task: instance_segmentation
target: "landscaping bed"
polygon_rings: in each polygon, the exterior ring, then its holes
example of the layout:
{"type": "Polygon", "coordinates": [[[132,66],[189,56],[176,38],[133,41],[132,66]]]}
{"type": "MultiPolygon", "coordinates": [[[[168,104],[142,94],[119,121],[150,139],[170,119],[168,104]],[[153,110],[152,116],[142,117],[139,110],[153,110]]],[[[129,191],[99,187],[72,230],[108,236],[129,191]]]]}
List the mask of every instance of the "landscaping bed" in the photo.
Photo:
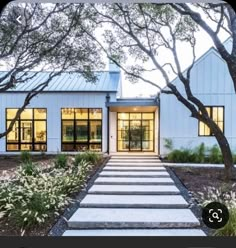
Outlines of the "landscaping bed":
{"type": "MultiPolygon", "coordinates": [[[[64,212],[77,196],[81,190],[85,188],[88,182],[101,166],[107,158],[102,156],[96,156],[93,164],[85,161],[85,159],[89,159],[93,160],[92,156],[88,154],[86,156],[68,156],[65,160],[65,155],[60,154],[55,158],[50,158],[51,166],[46,171],[39,168],[35,170],[31,168],[32,164],[20,166],[16,171],[15,182],[8,182],[12,190],[8,191],[7,187],[0,186],[0,236],[18,236],[22,235],[27,236],[46,236],[55,224],[60,218],[64,212]],[[10,192],[12,200],[6,201],[4,195],[4,194],[8,196],[10,192]],[[25,210],[32,210],[33,214],[25,213],[25,210]],[[5,212],[7,213],[1,219],[1,212],[5,212]],[[34,215],[37,211],[36,215],[40,217],[38,221],[34,215]],[[17,218],[23,214],[26,219],[23,220],[23,217],[17,218]],[[24,205],[21,200],[19,197],[23,197],[24,205]],[[7,204],[12,204],[8,210],[7,204]],[[45,199],[45,204],[40,204],[44,201],[41,199],[45,199]],[[52,201],[55,201],[55,208],[52,201]],[[36,195],[40,199],[35,199],[36,195]],[[47,208],[43,205],[48,205],[48,208],[47,208]],[[58,187],[58,191],[54,189],[58,187]],[[35,184],[35,187],[30,184],[35,184]],[[52,194],[52,199],[49,199],[52,194]],[[36,205],[41,205],[40,207],[36,205]]],[[[34,160],[32,155],[32,160],[34,160]]]]}
{"type": "Polygon", "coordinates": [[[230,219],[226,226],[221,229],[215,231],[211,231],[211,235],[222,236],[236,236],[236,180],[232,180],[226,183],[224,179],[224,168],[207,168],[201,167],[197,168],[184,166],[186,167],[169,167],[179,179],[182,183],[192,195],[198,204],[202,207],[208,203],[214,201],[220,202],[226,205],[230,212],[230,219]]]}

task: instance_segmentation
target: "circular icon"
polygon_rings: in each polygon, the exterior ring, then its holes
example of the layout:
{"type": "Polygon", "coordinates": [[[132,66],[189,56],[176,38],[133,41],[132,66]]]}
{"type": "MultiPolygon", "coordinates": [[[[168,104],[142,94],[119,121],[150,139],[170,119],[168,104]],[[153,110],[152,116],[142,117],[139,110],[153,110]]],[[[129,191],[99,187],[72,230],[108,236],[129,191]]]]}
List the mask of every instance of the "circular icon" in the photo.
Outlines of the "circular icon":
{"type": "Polygon", "coordinates": [[[227,208],[224,204],[217,202],[212,202],[203,208],[202,213],[202,219],[205,225],[210,228],[214,229],[218,229],[224,227],[227,223],[229,219],[229,212],[227,208]]]}

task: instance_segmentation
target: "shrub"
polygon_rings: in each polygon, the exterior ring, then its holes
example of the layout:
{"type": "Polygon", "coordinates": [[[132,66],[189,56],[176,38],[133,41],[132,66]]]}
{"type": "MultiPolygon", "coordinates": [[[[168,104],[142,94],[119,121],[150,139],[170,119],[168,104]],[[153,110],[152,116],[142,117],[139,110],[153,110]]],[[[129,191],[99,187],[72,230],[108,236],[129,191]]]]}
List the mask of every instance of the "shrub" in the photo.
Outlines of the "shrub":
{"type": "Polygon", "coordinates": [[[174,150],[168,154],[168,160],[175,163],[184,163],[191,162],[189,163],[193,162],[193,164],[196,160],[196,154],[190,150],[188,149],[184,149],[180,150],[176,149],[174,150]]]}
{"type": "Polygon", "coordinates": [[[30,161],[31,162],[26,162],[22,164],[21,165],[20,170],[18,170],[22,173],[20,174],[23,174],[31,176],[37,176],[39,172],[38,169],[34,163],[30,161]]]}
{"type": "Polygon", "coordinates": [[[173,149],[173,143],[172,139],[168,138],[164,138],[164,147],[168,150],[172,151],[173,149]]]}
{"type": "Polygon", "coordinates": [[[223,228],[219,229],[214,232],[214,236],[236,236],[236,207],[229,209],[229,213],[230,217],[228,222],[223,228]]]}
{"type": "Polygon", "coordinates": [[[99,153],[91,152],[85,152],[83,153],[77,154],[75,157],[74,165],[76,166],[80,165],[81,161],[83,161],[93,164],[97,164],[101,158],[101,155],[97,154],[99,153]]]}
{"type": "Polygon", "coordinates": [[[230,217],[228,223],[222,228],[215,231],[213,235],[218,236],[236,236],[236,192],[232,190],[235,186],[235,183],[234,185],[222,184],[221,187],[217,188],[213,187],[207,187],[204,189],[204,193],[197,193],[199,199],[201,204],[204,206],[213,201],[220,202],[224,204],[228,207],[230,215],[230,217]]]}
{"type": "Polygon", "coordinates": [[[14,224],[24,230],[28,228],[45,222],[49,218],[59,214],[58,212],[71,201],[69,195],[78,191],[85,184],[89,171],[93,167],[82,161],[79,167],[69,167],[66,169],[53,168],[49,171],[46,172],[39,168],[37,177],[23,173],[24,171],[22,167],[17,170],[15,181],[7,181],[1,184],[0,185],[0,213],[4,213],[5,217],[14,224]]]}
{"type": "Polygon", "coordinates": [[[204,163],[205,161],[206,150],[205,145],[206,144],[202,143],[195,149],[196,151],[196,162],[200,163],[204,163]]]}
{"type": "Polygon", "coordinates": [[[210,163],[223,163],[223,158],[220,150],[218,146],[216,145],[213,146],[213,147],[209,149],[209,155],[208,159],[210,163]]]}
{"type": "Polygon", "coordinates": [[[23,163],[30,163],[32,160],[31,154],[27,151],[22,151],[20,156],[22,164],[23,163]]]}
{"type": "Polygon", "coordinates": [[[68,158],[66,154],[58,154],[56,157],[55,163],[55,167],[58,168],[65,168],[67,165],[68,158]]]}

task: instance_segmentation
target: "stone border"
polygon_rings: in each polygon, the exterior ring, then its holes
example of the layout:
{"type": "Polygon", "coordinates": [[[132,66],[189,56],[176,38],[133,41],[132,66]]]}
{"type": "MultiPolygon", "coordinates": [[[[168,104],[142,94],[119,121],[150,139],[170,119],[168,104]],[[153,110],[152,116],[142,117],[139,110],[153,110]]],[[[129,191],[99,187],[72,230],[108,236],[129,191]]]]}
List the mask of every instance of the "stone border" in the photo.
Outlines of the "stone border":
{"type": "Polygon", "coordinates": [[[89,189],[94,183],[94,182],[97,178],[110,158],[108,155],[100,166],[90,177],[87,182],[85,187],[76,195],[74,199],[76,201],[69,204],[69,205],[65,210],[63,214],[61,215],[59,219],[50,230],[47,235],[48,236],[62,236],[62,234],[66,231],[70,229],[67,224],[67,220],[69,220],[71,216],[75,213],[80,206],[80,203],[87,194],[87,193],[89,189]]]}
{"type": "Polygon", "coordinates": [[[204,231],[207,236],[212,236],[213,230],[209,228],[203,223],[202,218],[202,209],[200,205],[199,205],[197,201],[192,194],[184,185],[184,183],[183,183],[172,169],[168,167],[166,167],[166,169],[175,183],[176,187],[180,190],[181,194],[184,198],[190,205],[189,208],[195,215],[199,221],[200,223],[200,228],[204,231]]]}

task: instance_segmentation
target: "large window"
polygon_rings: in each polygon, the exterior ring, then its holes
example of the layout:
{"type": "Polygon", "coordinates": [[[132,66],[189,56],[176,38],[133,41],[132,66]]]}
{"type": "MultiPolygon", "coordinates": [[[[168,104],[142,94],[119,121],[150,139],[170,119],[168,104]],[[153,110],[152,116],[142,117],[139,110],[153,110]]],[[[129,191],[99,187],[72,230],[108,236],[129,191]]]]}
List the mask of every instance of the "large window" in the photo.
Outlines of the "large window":
{"type": "MultiPolygon", "coordinates": [[[[38,109],[26,109],[22,112],[20,117],[15,123],[11,132],[7,136],[6,151],[20,151],[24,150],[33,151],[47,151],[47,130],[46,126],[47,110],[43,108],[38,109]]],[[[18,109],[6,109],[6,124],[8,128],[10,124],[14,118],[16,114],[18,109]]]]}
{"type": "MultiPolygon", "coordinates": [[[[206,109],[209,115],[209,117],[213,119],[213,120],[219,127],[222,131],[223,133],[224,131],[224,107],[222,106],[207,106],[206,109]]],[[[213,134],[210,129],[207,125],[200,121],[199,122],[199,136],[213,136],[213,134]]]]}
{"type": "Polygon", "coordinates": [[[101,151],[102,147],[102,110],[95,108],[91,109],[85,108],[61,108],[62,124],[62,151],[84,151],[88,150],[97,151],[101,151]]]}

